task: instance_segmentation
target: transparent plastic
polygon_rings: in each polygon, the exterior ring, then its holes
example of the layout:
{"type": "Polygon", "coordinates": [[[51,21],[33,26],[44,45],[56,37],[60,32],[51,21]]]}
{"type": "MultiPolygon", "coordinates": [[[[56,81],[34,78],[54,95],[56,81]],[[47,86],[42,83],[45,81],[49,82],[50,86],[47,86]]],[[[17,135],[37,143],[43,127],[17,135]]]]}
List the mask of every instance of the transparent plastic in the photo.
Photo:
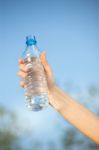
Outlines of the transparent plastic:
{"type": "MultiPolygon", "coordinates": [[[[43,66],[40,60],[40,53],[36,45],[36,44],[31,43],[33,44],[27,44],[26,51],[25,49],[24,56],[24,61],[28,70],[28,74],[24,81],[26,85],[25,92],[25,103],[27,107],[29,110],[38,111],[43,109],[47,107],[48,105],[48,89],[46,77],[43,66]]],[[[30,36],[29,38],[28,36],[28,40],[31,39],[33,40],[33,37],[30,36]]]]}

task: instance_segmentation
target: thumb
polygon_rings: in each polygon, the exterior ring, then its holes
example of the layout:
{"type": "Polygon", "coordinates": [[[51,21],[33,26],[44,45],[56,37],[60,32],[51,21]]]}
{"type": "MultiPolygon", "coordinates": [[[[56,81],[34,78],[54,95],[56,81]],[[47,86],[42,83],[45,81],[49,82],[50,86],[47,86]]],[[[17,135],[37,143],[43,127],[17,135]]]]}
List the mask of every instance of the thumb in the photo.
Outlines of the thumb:
{"type": "Polygon", "coordinates": [[[41,61],[43,65],[48,64],[46,57],[46,53],[47,52],[43,51],[40,56],[41,61]]]}
{"type": "Polygon", "coordinates": [[[49,76],[52,76],[52,72],[47,60],[46,56],[46,52],[44,51],[43,51],[40,56],[41,62],[43,65],[46,72],[49,76]]]}

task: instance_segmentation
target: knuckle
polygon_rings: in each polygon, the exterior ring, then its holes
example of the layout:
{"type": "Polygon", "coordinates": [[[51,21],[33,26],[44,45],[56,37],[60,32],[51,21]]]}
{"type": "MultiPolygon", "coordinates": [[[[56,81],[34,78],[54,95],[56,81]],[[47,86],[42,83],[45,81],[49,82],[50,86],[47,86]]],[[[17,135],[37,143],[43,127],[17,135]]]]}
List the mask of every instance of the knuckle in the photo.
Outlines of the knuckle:
{"type": "Polygon", "coordinates": [[[23,78],[27,77],[27,73],[22,73],[23,78]]]}
{"type": "Polygon", "coordinates": [[[28,70],[26,66],[25,67],[24,65],[24,70],[27,74],[28,70]]]}
{"type": "Polygon", "coordinates": [[[24,88],[24,85],[22,84],[19,85],[23,88],[24,88]]]}
{"type": "Polygon", "coordinates": [[[21,64],[23,65],[20,65],[20,70],[27,73],[28,71],[25,65],[21,64]]]}

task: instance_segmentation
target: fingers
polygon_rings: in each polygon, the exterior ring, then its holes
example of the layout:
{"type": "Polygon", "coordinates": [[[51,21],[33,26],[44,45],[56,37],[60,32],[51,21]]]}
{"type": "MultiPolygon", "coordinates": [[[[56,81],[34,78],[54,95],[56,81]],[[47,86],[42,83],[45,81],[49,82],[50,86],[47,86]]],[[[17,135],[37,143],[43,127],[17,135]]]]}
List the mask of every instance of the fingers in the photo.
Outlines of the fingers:
{"type": "Polygon", "coordinates": [[[40,56],[42,63],[48,64],[46,56],[46,52],[44,51],[43,51],[40,56]]]}
{"type": "Polygon", "coordinates": [[[19,67],[20,70],[26,73],[28,72],[28,70],[25,65],[26,64],[20,64],[19,67]]]}
{"type": "MultiPolygon", "coordinates": [[[[52,82],[53,78],[53,73],[51,68],[49,64],[48,63],[46,56],[46,53],[44,52],[42,52],[40,56],[41,62],[43,64],[45,71],[45,72],[47,76],[48,81],[49,83],[52,82]]],[[[27,77],[28,73],[28,69],[27,69],[23,59],[21,59],[17,62],[19,62],[19,69],[20,69],[18,73],[19,76],[24,79],[27,77]]],[[[26,85],[25,84],[22,80],[20,83],[21,88],[22,86],[24,89],[26,85]]]]}
{"type": "MultiPolygon", "coordinates": [[[[24,73],[27,73],[28,70],[27,69],[25,63],[24,65],[24,60],[23,59],[19,59],[18,64],[19,62],[19,67],[20,71],[24,72],[22,76],[24,76],[24,73]]],[[[21,74],[19,71],[18,75],[20,76],[21,74]]]]}
{"type": "Polygon", "coordinates": [[[47,60],[46,57],[46,53],[44,52],[42,52],[40,56],[41,61],[47,74],[50,76],[52,76],[52,71],[50,65],[49,65],[47,60]]]}
{"type": "MultiPolygon", "coordinates": [[[[27,69],[24,63],[24,60],[23,59],[19,59],[18,64],[19,62],[19,69],[20,69],[18,73],[18,74],[21,78],[25,79],[27,75],[27,69]]],[[[24,87],[25,89],[26,85],[24,81],[20,81],[20,85],[23,89],[24,87]]]]}
{"type": "MultiPolygon", "coordinates": [[[[19,75],[21,79],[25,79],[25,78],[27,75],[28,74],[22,71],[19,71],[18,74],[19,75]]],[[[24,81],[20,81],[20,85],[23,89],[24,87],[25,89],[26,85],[24,81]]]]}
{"type": "Polygon", "coordinates": [[[20,86],[23,88],[27,87],[26,86],[24,82],[25,81],[20,81],[20,86]]]}
{"type": "Polygon", "coordinates": [[[18,74],[20,77],[25,79],[27,75],[28,74],[22,71],[19,71],[18,74]]]}
{"type": "Polygon", "coordinates": [[[20,64],[24,64],[24,60],[23,59],[19,59],[18,62],[20,64]]]}
{"type": "Polygon", "coordinates": [[[18,63],[19,61],[19,69],[22,71],[26,73],[28,72],[28,70],[25,64],[23,59],[19,59],[18,63]]]}

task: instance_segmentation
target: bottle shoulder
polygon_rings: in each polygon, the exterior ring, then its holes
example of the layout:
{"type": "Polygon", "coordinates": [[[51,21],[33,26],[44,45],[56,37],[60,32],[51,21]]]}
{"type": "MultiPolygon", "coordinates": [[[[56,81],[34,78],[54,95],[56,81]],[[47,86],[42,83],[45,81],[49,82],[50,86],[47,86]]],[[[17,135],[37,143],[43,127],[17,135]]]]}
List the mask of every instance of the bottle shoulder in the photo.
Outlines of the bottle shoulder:
{"type": "Polygon", "coordinates": [[[27,46],[24,52],[23,53],[23,58],[27,56],[34,57],[39,57],[40,56],[40,52],[37,46],[35,45],[31,45],[33,46],[27,46]]]}

